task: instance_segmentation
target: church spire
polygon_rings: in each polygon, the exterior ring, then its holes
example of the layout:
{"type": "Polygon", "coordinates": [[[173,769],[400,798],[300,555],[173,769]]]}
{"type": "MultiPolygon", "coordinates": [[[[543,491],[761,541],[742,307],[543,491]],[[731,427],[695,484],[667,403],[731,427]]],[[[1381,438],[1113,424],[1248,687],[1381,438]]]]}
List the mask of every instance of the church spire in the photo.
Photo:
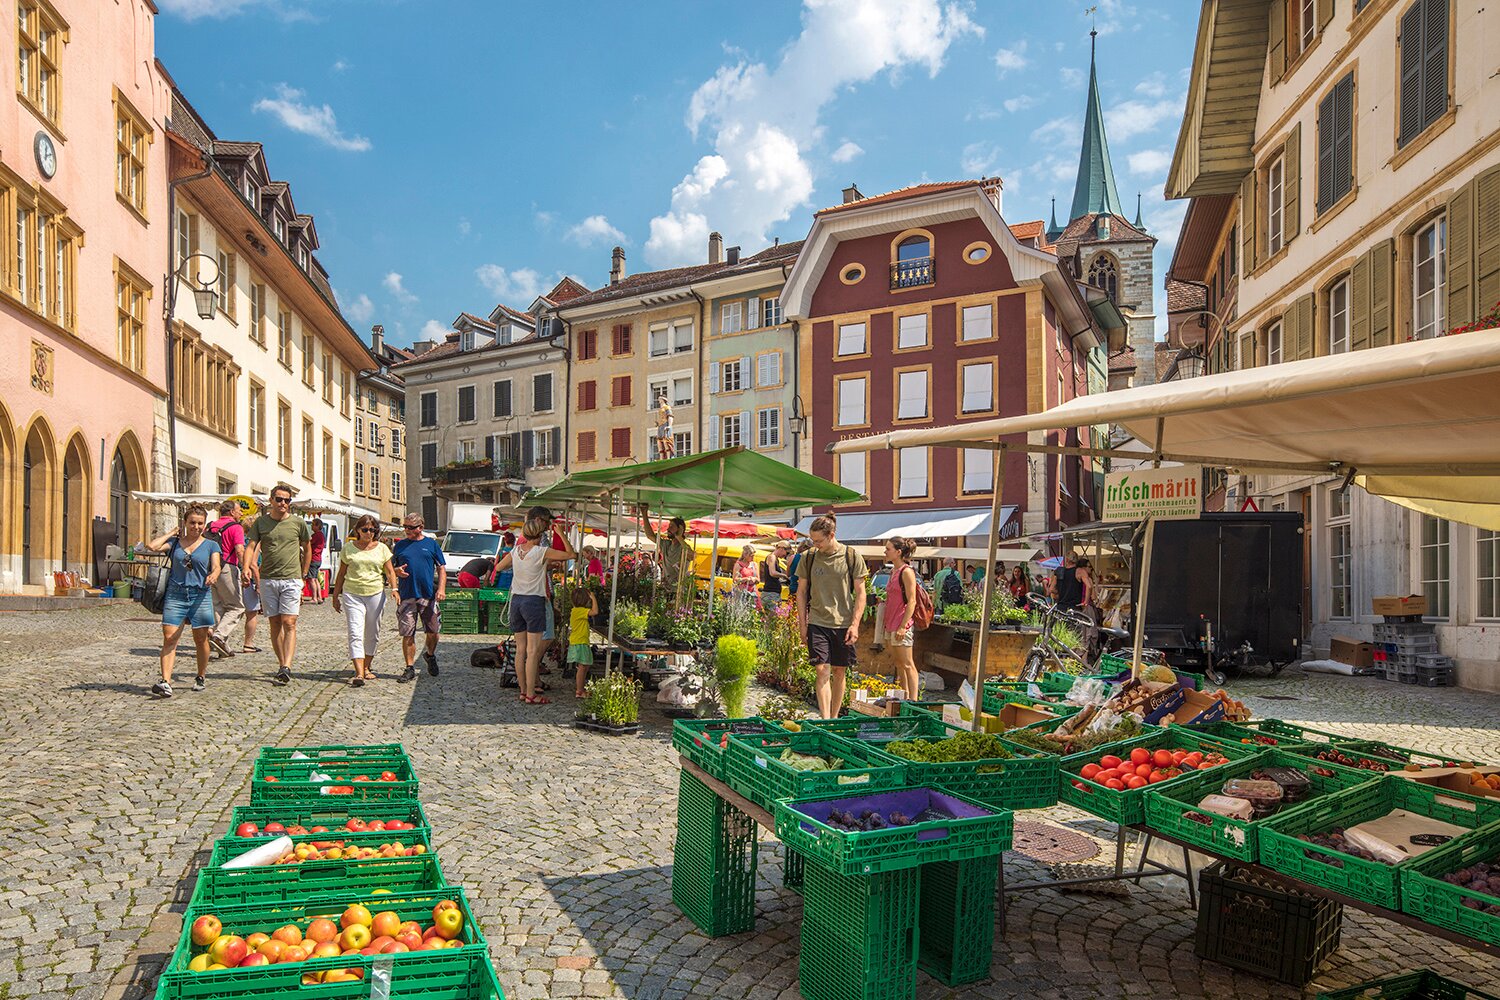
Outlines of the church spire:
{"type": "Polygon", "coordinates": [[[1138,191],[1137,213],[1133,224],[1136,229],[1142,232],[1146,231],[1142,216],[1142,195],[1138,191]]]}
{"type": "Polygon", "coordinates": [[[1046,238],[1049,243],[1055,243],[1058,237],[1062,235],[1063,229],[1058,225],[1056,217],[1056,197],[1051,198],[1051,211],[1049,225],[1045,234],[1046,238]]]}
{"type": "Polygon", "coordinates": [[[1095,63],[1096,30],[1091,30],[1091,60],[1086,113],[1078,173],[1070,216],[1070,222],[1084,215],[1097,211],[1123,216],[1123,210],[1117,192],[1108,148],[1095,63]]]}

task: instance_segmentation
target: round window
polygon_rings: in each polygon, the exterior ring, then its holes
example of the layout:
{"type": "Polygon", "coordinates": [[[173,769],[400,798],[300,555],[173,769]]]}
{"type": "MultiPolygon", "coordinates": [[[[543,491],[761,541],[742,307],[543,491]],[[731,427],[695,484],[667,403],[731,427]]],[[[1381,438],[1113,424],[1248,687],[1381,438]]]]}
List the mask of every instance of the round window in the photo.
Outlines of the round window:
{"type": "Polygon", "coordinates": [[[985,261],[990,257],[991,249],[988,244],[981,242],[977,242],[969,246],[965,251],[965,259],[968,263],[975,264],[981,263],[985,261]]]}
{"type": "Polygon", "coordinates": [[[860,281],[865,276],[865,268],[861,265],[855,264],[847,267],[842,271],[840,276],[843,283],[852,285],[860,281]]]}

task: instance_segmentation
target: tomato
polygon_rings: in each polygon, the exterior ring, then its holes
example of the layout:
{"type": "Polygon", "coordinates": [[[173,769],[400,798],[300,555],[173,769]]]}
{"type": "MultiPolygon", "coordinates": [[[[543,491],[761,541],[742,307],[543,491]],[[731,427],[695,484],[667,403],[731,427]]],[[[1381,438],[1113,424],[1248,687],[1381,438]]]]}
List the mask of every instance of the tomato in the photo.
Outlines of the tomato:
{"type": "Polygon", "coordinates": [[[1153,763],[1158,767],[1164,767],[1171,766],[1173,762],[1173,754],[1171,750],[1165,749],[1158,749],[1153,756],[1153,763]]]}
{"type": "Polygon", "coordinates": [[[1086,786],[1081,782],[1077,781],[1073,781],[1072,784],[1075,788],[1082,790],[1087,791],[1086,786]]]}
{"type": "Polygon", "coordinates": [[[1151,751],[1142,747],[1138,747],[1131,750],[1130,755],[1130,761],[1137,766],[1151,761],[1151,751]]]}
{"type": "Polygon", "coordinates": [[[1127,788],[1132,790],[1144,787],[1148,784],[1147,778],[1137,776],[1127,779],[1126,784],[1127,788]]]}
{"type": "Polygon", "coordinates": [[[1148,783],[1158,783],[1169,780],[1167,774],[1162,771],[1158,770],[1152,772],[1148,779],[1148,783]]]}
{"type": "Polygon", "coordinates": [[[1099,762],[1100,766],[1106,769],[1117,768],[1122,764],[1121,758],[1111,755],[1102,756],[1099,762]]]}
{"type": "Polygon", "coordinates": [[[1105,783],[1112,779],[1118,779],[1121,775],[1120,769],[1114,768],[1108,768],[1100,771],[1096,773],[1092,780],[1096,781],[1100,783],[1105,783]]]}
{"type": "Polygon", "coordinates": [[[1179,750],[1172,753],[1172,763],[1175,765],[1180,765],[1188,755],[1187,751],[1179,750]]]}
{"type": "MultiPolygon", "coordinates": [[[[397,775],[391,771],[383,771],[380,776],[380,780],[384,782],[394,782],[398,780],[397,775]]],[[[728,734],[726,732],[724,742],[727,743],[727,738],[728,734]]]]}
{"type": "Polygon", "coordinates": [[[1105,786],[1113,790],[1124,790],[1125,786],[1121,780],[1116,777],[1105,782],[1105,786]]]}
{"type": "Polygon", "coordinates": [[[1103,770],[1098,764],[1087,764],[1080,770],[1080,776],[1087,780],[1092,780],[1103,770]]]}
{"type": "Polygon", "coordinates": [[[1149,763],[1143,763],[1134,769],[1135,775],[1144,778],[1148,777],[1152,769],[1152,765],[1149,763]]]}
{"type": "Polygon", "coordinates": [[[1195,751],[1186,755],[1182,763],[1195,768],[1203,761],[1204,757],[1202,752],[1195,751]]]}

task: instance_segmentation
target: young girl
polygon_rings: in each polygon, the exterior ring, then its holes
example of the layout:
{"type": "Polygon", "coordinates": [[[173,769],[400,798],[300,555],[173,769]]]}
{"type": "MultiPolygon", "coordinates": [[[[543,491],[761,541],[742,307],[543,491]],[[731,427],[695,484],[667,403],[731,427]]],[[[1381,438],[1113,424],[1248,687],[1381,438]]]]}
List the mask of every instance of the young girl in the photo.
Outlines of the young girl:
{"type": "Polygon", "coordinates": [[[884,607],[884,623],[895,662],[896,678],[905,690],[908,699],[917,700],[919,696],[919,676],[914,664],[914,638],[912,619],[916,609],[916,588],[920,585],[909,562],[915,550],[915,543],[910,539],[898,537],[886,540],[885,555],[893,567],[887,586],[884,607]]]}
{"type": "Polygon", "coordinates": [[[576,586],[571,595],[572,607],[570,614],[569,639],[567,662],[576,664],[575,699],[585,698],[585,687],[588,675],[593,663],[593,655],[589,640],[589,618],[599,613],[596,599],[590,590],[576,586]]]}

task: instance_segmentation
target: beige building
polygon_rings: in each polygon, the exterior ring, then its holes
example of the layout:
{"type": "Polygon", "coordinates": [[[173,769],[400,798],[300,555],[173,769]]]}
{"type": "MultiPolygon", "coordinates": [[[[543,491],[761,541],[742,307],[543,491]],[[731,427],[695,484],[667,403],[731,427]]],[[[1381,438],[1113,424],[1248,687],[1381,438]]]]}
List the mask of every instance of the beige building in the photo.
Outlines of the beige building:
{"type": "MultiPolygon", "coordinates": [[[[1209,371],[1270,364],[1444,335],[1493,310],[1500,297],[1500,77],[1493,71],[1500,12],[1482,0],[1361,0],[1356,3],[1216,0],[1203,5],[1185,118],[1167,185],[1167,196],[1192,199],[1171,276],[1209,286],[1200,321],[1180,317],[1173,327],[1205,336],[1209,371]]],[[[1425,594],[1443,651],[1457,660],[1462,685],[1500,690],[1500,653],[1494,638],[1500,619],[1500,539],[1496,533],[1417,514],[1339,483],[1315,478],[1261,477],[1229,484],[1231,510],[1248,494],[1263,508],[1303,511],[1308,526],[1305,619],[1314,651],[1326,650],[1332,634],[1369,636],[1372,596],[1414,592],[1425,594]]]]}
{"type": "Polygon", "coordinates": [[[405,510],[406,487],[405,390],[402,378],[390,369],[392,361],[403,359],[407,352],[387,352],[383,327],[376,324],[371,333],[370,349],[378,364],[376,369],[362,373],[356,385],[354,422],[355,462],[352,487],[355,499],[375,512],[385,524],[399,521],[405,510]]]}

